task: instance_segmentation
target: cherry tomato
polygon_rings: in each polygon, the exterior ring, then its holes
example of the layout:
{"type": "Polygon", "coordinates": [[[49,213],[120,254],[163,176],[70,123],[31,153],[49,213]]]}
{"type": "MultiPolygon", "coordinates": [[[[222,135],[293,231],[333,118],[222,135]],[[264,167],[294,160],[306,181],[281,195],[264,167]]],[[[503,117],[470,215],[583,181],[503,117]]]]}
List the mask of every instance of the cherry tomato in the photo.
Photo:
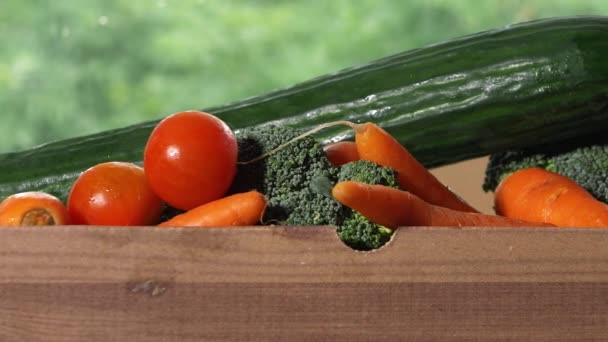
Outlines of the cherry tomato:
{"type": "Polygon", "coordinates": [[[68,197],[67,209],[73,224],[126,226],[153,225],[159,222],[164,203],[153,191],[147,181],[143,168],[135,164],[123,162],[105,162],[94,166],[83,172],[75,181],[68,197]]]}
{"type": "Polygon", "coordinates": [[[183,210],[188,210],[224,196],[232,182],[236,173],[237,154],[238,150],[236,137],[227,124],[217,117],[208,113],[196,111],[186,111],[173,114],[163,119],[153,130],[147,142],[144,152],[144,170],[151,186],[158,195],[171,206],[183,210]]]}
{"type": "Polygon", "coordinates": [[[69,218],[67,210],[63,202],[53,195],[44,192],[34,191],[14,194],[3,200],[0,204],[0,226],[32,226],[55,225],[64,225],[69,223],[69,218]]]}

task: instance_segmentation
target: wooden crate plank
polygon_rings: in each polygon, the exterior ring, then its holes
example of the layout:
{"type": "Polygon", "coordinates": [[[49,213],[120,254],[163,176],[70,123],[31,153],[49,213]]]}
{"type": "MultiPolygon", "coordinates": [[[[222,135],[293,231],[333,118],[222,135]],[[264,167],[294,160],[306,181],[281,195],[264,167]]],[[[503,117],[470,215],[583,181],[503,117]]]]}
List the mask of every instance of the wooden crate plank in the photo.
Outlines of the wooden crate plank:
{"type": "Polygon", "coordinates": [[[109,341],[275,341],[279,340],[334,341],[389,341],[404,340],[427,341],[593,341],[608,340],[608,283],[578,283],[464,283],[235,283],[175,284],[155,294],[152,289],[137,291],[124,284],[76,284],[72,283],[38,284],[0,284],[0,337],[2,341],[54,342],[109,341]]]}
{"type": "Polygon", "coordinates": [[[1,228],[0,238],[0,341],[130,341],[273,340],[384,341],[407,340],[478,341],[561,341],[608,340],[608,231],[601,229],[496,229],[410,228],[398,230],[390,244],[380,250],[369,253],[351,251],[338,240],[332,227],[253,227],[245,229],[221,228],[214,229],[135,227],[131,228],[71,227],[45,227],[41,228],[1,228]]]}
{"type": "Polygon", "coordinates": [[[0,233],[0,283],[107,282],[153,281],[171,283],[243,282],[247,283],[276,282],[491,282],[521,281],[532,282],[608,281],[608,229],[501,229],[405,228],[398,230],[390,244],[377,251],[366,253],[351,250],[340,242],[332,227],[255,227],[243,229],[220,228],[214,229],[140,227],[136,228],[64,227],[42,228],[1,228],[0,233]]]}

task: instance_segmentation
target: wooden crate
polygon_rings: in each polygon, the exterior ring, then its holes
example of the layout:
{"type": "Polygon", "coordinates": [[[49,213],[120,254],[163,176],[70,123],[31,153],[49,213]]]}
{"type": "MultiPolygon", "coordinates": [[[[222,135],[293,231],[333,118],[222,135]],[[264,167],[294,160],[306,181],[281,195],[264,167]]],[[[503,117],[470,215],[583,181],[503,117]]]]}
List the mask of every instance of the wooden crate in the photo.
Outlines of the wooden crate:
{"type": "Polygon", "coordinates": [[[342,341],[608,341],[608,230],[598,229],[403,228],[398,230],[389,245],[377,251],[366,253],[352,251],[339,241],[332,227],[269,227],[196,229],[143,227],[123,228],[66,226],[35,228],[1,228],[0,236],[0,341],[242,341],[342,341]]]}

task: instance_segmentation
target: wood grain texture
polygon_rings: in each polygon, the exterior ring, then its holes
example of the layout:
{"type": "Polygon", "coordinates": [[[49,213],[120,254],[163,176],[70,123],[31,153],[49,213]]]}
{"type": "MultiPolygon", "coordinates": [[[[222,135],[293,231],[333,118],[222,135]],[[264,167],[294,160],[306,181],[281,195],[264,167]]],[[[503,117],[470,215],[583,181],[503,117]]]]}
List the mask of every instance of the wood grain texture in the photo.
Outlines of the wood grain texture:
{"type": "Polygon", "coordinates": [[[410,228],[398,230],[390,244],[379,251],[363,253],[350,250],[338,240],[332,227],[253,227],[245,229],[223,228],[206,229],[137,227],[131,228],[69,227],[1,228],[0,236],[0,341],[270,341],[282,340],[329,341],[387,341],[404,340],[427,341],[563,341],[608,340],[608,229],[490,229],[410,228]]]}
{"type": "Polygon", "coordinates": [[[57,284],[53,286],[34,284],[0,286],[2,305],[0,309],[0,337],[2,341],[43,341],[47,342],[96,341],[275,341],[289,340],[324,341],[544,341],[608,341],[608,285],[595,283],[379,283],[372,284],[316,283],[258,284],[234,283],[214,283],[210,284],[176,284],[157,297],[145,292],[135,292],[120,284],[57,284]]]}
{"type": "Polygon", "coordinates": [[[527,281],[531,282],[608,281],[608,230],[594,229],[432,228],[405,228],[398,230],[389,244],[379,250],[367,253],[353,251],[341,243],[332,227],[280,227],[214,228],[210,229],[137,227],[133,228],[67,227],[1,228],[0,233],[0,283],[98,282],[119,282],[152,279],[165,282],[242,282],[246,283],[327,282],[481,282],[527,281]]]}

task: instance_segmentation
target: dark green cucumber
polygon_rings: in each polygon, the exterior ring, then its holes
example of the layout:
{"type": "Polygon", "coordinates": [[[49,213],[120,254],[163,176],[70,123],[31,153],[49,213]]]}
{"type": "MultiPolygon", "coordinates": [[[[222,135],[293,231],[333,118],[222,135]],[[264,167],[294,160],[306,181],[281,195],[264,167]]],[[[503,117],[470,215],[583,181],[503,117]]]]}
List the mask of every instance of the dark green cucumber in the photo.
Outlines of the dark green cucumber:
{"type": "MultiPolygon", "coordinates": [[[[318,124],[336,120],[369,121],[379,124],[396,137],[427,167],[438,166],[500,151],[595,134],[605,134],[608,121],[608,17],[582,16],[539,20],[479,33],[399,54],[324,76],[286,88],[224,106],[204,109],[224,119],[235,130],[249,126],[273,123],[308,129],[318,124]]],[[[140,161],[147,138],[157,120],[93,135],[50,143],[25,151],[0,155],[0,198],[23,190],[44,190],[65,198],[72,182],[79,172],[97,163],[111,160],[140,161]]],[[[352,132],[344,126],[321,131],[317,136],[324,142],[352,138],[352,132]]]]}

